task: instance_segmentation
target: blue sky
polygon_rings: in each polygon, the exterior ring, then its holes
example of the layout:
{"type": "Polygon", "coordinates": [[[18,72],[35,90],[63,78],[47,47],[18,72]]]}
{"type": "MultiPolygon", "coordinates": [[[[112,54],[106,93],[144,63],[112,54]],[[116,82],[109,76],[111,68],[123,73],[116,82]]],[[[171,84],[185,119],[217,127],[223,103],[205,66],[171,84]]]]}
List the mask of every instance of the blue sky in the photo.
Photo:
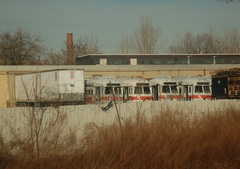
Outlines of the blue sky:
{"type": "Polygon", "coordinates": [[[186,31],[190,31],[194,33],[202,33],[211,28],[217,31],[222,31],[226,28],[236,28],[240,30],[240,2],[227,3],[223,3],[216,0],[0,0],[0,31],[14,30],[20,26],[31,33],[40,35],[44,41],[44,45],[55,51],[59,51],[64,45],[67,33],[73,33],[73,38],[76,39],[92,34],[97,38],[101,49],[103,53],[119,53],[118,44],[122,35],[130,34],[134,27],[139,27],[139,20],[141,16],[151,17],[154,25],[161,29],[163,37],[166,38],[166,44],[170,44],[177,35],[186,31]]]}

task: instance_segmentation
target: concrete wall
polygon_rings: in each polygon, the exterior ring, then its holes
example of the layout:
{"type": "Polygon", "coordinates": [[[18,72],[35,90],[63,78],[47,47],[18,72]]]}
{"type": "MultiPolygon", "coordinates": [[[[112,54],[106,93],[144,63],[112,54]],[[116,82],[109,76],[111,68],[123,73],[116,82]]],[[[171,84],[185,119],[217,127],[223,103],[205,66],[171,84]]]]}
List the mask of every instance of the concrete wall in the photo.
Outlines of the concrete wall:
{"type": "Polygon", "coordinates": [[[59,117],[66,117],[65,121],[61,121],[58,127],[61,127],[62,134],[67,133],[70,131],[76,131],[78,137],[81,136],[84,131],[84,127],[88,124],[104,125],[108,125],[113,123],[118,122],[117,110],[118,110],[122,124],[127,118],[135,118],[139,115],[144,115],[146,119],[150,119],[159,113],[170,112],[182,113],[186,114],[186,118],[190,118],[199,117],[207,113],[213,113],[216,111],[220,111],[229,106],[234,106],[240,110],[240,100],[212,100],[208,101],[204,101],[152,101],[120,103],[116,104],[117,108],[113,105],[109,110],[105,111],[102,110],[102,107],[106,106],[106,104],[90,105],[72,106],[64,106],[57,108],[52,107],[48,108],[35,108],[34,110],[30,108],[0,108],[0,133],[5,141],[9,141],[16,136],[25,137],[29,137],[29,127],[30,121],[28,120],[32,118],[32,113],[35,112],[35,115],[41,115],[43,112],[43,127],[42,131],[45,131],[50,126],[52,127],[57,126],[57,122],[62,119],[59,117]]]}

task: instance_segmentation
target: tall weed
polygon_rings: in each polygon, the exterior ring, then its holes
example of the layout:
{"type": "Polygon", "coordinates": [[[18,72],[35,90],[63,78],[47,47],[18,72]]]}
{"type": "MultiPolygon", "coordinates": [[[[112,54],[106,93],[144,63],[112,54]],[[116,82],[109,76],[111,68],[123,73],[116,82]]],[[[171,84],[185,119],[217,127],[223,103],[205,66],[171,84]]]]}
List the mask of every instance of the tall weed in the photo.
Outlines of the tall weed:
{"type": "Polygon", "coordinates": [[[74,133],[70,138],[66,138],[74,141],[66,141],[64,147],[59,145],[59,149],[61,153],[50,153],[39,159],[30,159],[18,158],[18,156],[12,156],[4,152],[0,152],[1,164],[3,167],[14,168],[40,168],[76,168],[89,169],[102,168],[106,169],[115,168],[119,169],[132,168],[143,169],[147,168],[182,169],[200,169],[204,168],[217,169],[235,169],[240,168],[240,110],[232,106],[227,106],[224,110],[219,109],[214,112],[205,112],[202,116],[190,117],[184,112],[169,109],[164,112],[159,113],[151,119],[145,118],[144,115],[138,112],[137,118],[130,118],[123,121],[121,127],[116,123],[107,126],[103,125],[98,125],[91,123],[86,126],[83,136],[80,140],[75,140],[74,133]],[[66,150],[71,147],[71,151],[66,150]]]}

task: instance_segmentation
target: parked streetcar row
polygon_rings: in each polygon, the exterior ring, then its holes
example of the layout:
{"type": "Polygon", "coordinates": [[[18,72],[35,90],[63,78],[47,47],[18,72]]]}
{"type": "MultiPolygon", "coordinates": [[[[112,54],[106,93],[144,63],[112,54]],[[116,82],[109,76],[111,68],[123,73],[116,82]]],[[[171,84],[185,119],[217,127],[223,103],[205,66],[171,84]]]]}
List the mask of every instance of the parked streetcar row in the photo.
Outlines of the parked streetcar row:
{"type": "Polygon", "coordinates": [[[114,100],[126,102],[126,101],[147,100],[204,100],[212,98],[211,93],[211,76],[198,76],[178,77],[174,78],[169,76],[163,76],[161,77],[157,77],[149,80],[141,78],[102,78],[92,79],[86,80],[86,103],[88,104],[100,102],[105,101],[110,101],[114,100]]]}
{"type": "Polygon", "coordinates": [[[17,106],[28,105],[32,106],[38,104],[39,106],[43,106],[55,104],[59,105],[80,104],[93,104],[105,102],[116,101],[120,102],[154,100],[152,101],[163,100],[199,100],[222,99],[236,99],[240,98],[240,73],[228,73],[212,76],[185,76],[179,77],[163,76],[150,79],[146,79],[139,77],[131,77],[119,78],[111,77],[85,78],[83,70],[52,70],[50,71],[40,72],[20,75],[16,75],[15,80],[15,88],[16,102],[17,106]]]}

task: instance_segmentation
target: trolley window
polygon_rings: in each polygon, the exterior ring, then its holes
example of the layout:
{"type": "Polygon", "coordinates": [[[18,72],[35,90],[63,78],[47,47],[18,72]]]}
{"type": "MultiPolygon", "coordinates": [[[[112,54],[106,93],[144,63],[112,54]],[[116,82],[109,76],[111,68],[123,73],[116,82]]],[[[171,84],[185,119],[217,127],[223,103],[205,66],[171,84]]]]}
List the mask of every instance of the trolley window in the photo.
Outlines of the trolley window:
{"type": "Polygon", "coordinates": [[[101,88],[100,87],[96,87],[96,95],[101,95],[101,88]]]}
{"type": "Polygon", "coordinates": [[[192,87],[190,85],[188,88],[188,93],[192,93],[192,87]]]}
{"type": "Polygon", "coordinates": [[[204,92],[206,93],[210,93],[210,86],[204,86],[204,92]]]}
{"type": "Polygon", "coordinates": [[[144,93],[145,94],[150,94],[150,88],[148,87],[143,87],[144,93]]]}
{"type": "Polygon", "coordinates": [[[143,94],[142,87],[135,87],[134,94],[143,94]]]}
{"type": "Polygon", "coordinates": [[[121,88],[119,87],[114,87],[114,93],[117,94],[121,94],[121,88]]]}
{"type": "Polygon", "coordinates": [[[93,95],[93,89],[87,89],[87,95],[93,95]]]}
{"type": "Polygon", "coordinates": [[[111,87],[106,87],[105,90],[105,94],[111,94],[111,87]]]}
{"type": "Polygon", "coordinates": [[[170,93],[170,89],[169,86],[163,86],[162,89],[162,93],[170,93]]]}
{"type": "Polygon", "coordinates": [[[171,89],[172,93],[178,93],[177,86],[171,86],[171,89]]]}
{"type": "Polygon", "coordinates": [[[203,89],[202,86],[195,86],[195,93],[203,93],[203,89]]]}

